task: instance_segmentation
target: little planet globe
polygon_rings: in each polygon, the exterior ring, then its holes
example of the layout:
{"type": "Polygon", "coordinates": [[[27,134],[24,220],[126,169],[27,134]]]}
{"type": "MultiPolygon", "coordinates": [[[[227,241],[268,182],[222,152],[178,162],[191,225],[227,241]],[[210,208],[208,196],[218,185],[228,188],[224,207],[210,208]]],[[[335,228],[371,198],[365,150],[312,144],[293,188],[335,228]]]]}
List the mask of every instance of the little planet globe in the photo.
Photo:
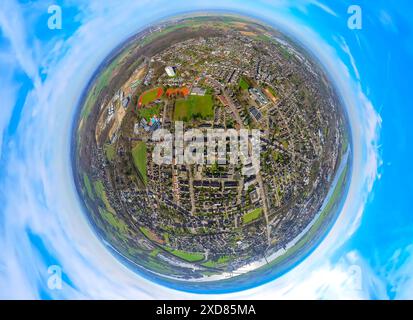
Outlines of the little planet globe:
{"type": "Polygon", "coordinates": [[[314,249],[334,223],[348,188],[351,164],[351,145],[348,121],[342,102],[328,76],[317,60],[296,41],[261,21],[236,15],[204,13],[177,17],[162,21],[141,31],[116,48],[95,73],[82,98],[73,137],[73,167],[75,182],[91,225],[106,247],[122,262],[140,275],[164,285],[190,291],[231,291],[254,286],[272,279],[293,267],[314,249]]]}

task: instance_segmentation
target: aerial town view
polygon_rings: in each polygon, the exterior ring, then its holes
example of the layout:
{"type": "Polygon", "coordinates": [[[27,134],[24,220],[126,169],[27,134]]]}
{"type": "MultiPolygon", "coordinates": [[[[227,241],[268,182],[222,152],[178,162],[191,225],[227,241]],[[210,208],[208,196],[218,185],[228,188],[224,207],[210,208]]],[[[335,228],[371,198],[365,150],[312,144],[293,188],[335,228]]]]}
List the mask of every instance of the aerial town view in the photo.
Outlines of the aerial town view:
{"type": "Polygon", "coordinates": [[[242,17],[226,15],[200,15],[171,19],[143,30],[130,39],[106,60],[91,82],[82,102],[75,134],[74,160],[76,183],[92,225],[101,238],[122,258],[142,271],[173,279],[200,281],[211,281],[238,276],[260,268],[272,268],[305,253],[310,244],[319,240],[333,222],[348,180],[350,147],[347,120],[339,99],[322,69],[302,48],[278,31],[264,24],[242,17]],[[242,159],[230,145],[233,135],[237,141],[239,132],[247,132],[247,155],[242,159]],[[253,132],[258,136],[259,166],[249,161],[253,132]],[[201,152],[201,162],[182,161],[183,153],[192,153],[194,144],[201,152]],[[164,142],[172,149],[162,151],[166,161],[161,163],[154,158],[158,144],[164,142]],[[203,138],[196,143],[187,135],[190,130],[203,138]]]}

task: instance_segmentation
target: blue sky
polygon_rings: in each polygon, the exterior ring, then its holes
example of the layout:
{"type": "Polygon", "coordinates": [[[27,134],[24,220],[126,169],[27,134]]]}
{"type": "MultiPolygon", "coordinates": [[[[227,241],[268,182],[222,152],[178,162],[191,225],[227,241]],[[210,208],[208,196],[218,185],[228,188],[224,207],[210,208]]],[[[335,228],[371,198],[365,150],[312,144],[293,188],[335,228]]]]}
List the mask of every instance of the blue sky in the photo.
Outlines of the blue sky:
{"type": "Polygon", "coordinates": [[[0,210],[0,298],[189,298],[218,297],[213,294],[196,295],[165,288],[142,278],[129,270],[113,257],[95,236],[82,212],[73,183],[69,157],[70,133],[79,98],[94,71],[111,50],[129,36],[147,25],[165,17],[192,10],[227,10],[257,17],[290,34],[319,58],[335,83],[344,101],[350,119],[354,144],[353,172],[348,196],[337,221],[325,239],[311,255],[290,272],[260,287],[224,295],[225,298],[384,298],[413,298],[413,242],[412,173],[409,169],[412,109],[410,86],[413,55],[412,22],[408,15],[413,6],[409,1],[357,1],[363,11],[363,26],[361,30],[350,30],[347,26],[347,7],[354,2],[305,0],[217,1],[121,1],[18,1],[5,0],[0,3],[0,104],[0,200],[4,204],[0,210]],[[47,269],[52,263],[62,267],[64,284],[62,290],[50,290],[47,286],[47,269]],[[62,6],[63,30],[47,29],[48,6],[55,3],[62,6]]]}

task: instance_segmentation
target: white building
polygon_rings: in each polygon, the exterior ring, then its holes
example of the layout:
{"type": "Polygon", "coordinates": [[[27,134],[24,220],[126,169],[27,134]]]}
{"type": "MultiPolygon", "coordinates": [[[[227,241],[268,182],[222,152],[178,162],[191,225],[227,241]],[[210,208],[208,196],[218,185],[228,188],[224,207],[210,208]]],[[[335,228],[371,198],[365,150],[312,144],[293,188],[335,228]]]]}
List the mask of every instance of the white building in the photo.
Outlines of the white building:
{"type": "Polygon", "coordinates": [[[191,95],[193,95],[204,96],[206,92],[206,90],[202,88],[196,87],[194,87],[191,91],[191,95]]]}
{"type": "Polygon", "coordinates": [[[167,74],[169,77],[173,77],[175,76],[175,72],[173,67],[169,66],[165,67],[165,70],[167,74]]]}

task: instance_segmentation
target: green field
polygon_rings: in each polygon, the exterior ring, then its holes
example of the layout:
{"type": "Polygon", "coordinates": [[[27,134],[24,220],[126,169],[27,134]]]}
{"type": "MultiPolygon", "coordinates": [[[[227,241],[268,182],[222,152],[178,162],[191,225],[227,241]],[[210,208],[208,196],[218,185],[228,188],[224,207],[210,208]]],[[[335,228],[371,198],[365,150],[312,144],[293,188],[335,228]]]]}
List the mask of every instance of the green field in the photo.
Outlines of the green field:
{"type": "Polygon", "coordinates": [[[250,86],[247,80],[243,77],[242,76],[239,82],[239,86],[242,90],[246,90],[249,89],[250,86]]]}
{"type": "Polygon", "coordinates": [[[343,136],[342,147],[341,154],[344,155],[346,153],[349,146],[349,138],[347,134],[344,134],[343,136]]]}
{"type": "Polygon", "coordinates": [[[186,98],[178,99],[175,104],[174,117],[174,121],[188,121],[192,119],[202,119],[204,120],[212,118],[213,114],[213,101],[211,95],[206,94],[205,96],[197,96],[191,95],[186,98]]]}
{"type": "Polygon", "coordinates": [[[161,97],[163,93],[163,89],[159,87],[143,92],[139,99],[139,104],[144,106],[161,97]]]}
{"type": "Polygon", "coordinates": [[[110,204],[105,191],[104,186],[102,181],[99,180],[94,182],[94,187],[96,195],[101,199],[105,206],[105,208],[99,207],[99,211],[101,216],[107,223],[115,228],[119,232],[119,236],[124,240],[125,240],[124,234],[128,231],[128,227],[126,223],[121,219],[117,217],[115,211],[110,204]]]}
{"type": "Polygon", "coordinates": [[[288,149],[289,145],[287,141],[285,140],[281,140],[281,142],[284,148],[287,149],[288,149]]]}
{"type": "Polygon", "coordinates": [[[243,221],[244,224],[248,223],[257,219],[262,215],[262,208],[257,208],[247,213],[242,217],[243,221]]]}
{"type": "Polygon", "coordinates": [[[154,232],[147,228],[142,226],[143,227],[139,227],[140,231],[149,239],[152,241],[159,243],[160,241],[162,244],[162,239],[159,238],[154,232]]]}
{"type": "Polygon", "coordinates": [[[96,194],[102,201],[104,203],[107,210],[113,213],[115,213],[115,211],[111,206],[107,197],[103,183],[101,180],[99,180],[94,182],[94,189],[96,194]]]}
{"type": "Polygon", "coordinates": [[[94,86],[94,87],[88,95],[84,105],[81,112],[81,116],[79,116],[83,119],[86,119],[89,115],[95,102],[97,97],[95,92],[96,90],[96,86],[94,86]]]}
{"type": "Polygon", "coordinates": [[[135,167],[136,167],[142,178],[145,185],[147,184],[147,150],[146,143],[141,141],[140,140],[132,150],[132,155],[135,167]]]}
{"type": "Polygon", "coordinates": [[[207,267],[217,267],[223,264],[225,264],[229,262],[230,258],[230,256],[223,256],[219,258],[217,259],[219,260],[209,260],[206,262],[201,264],[204,266],[207,267]]]}
{"type": "Polygon", "coordinates": [[[256,39],[266,42],[273,42],[273,43],[277,41],[275,40],[269,36],[264,34],[260,34],[256,36],[256,39]]]}
{"type": "Polygon", "coordinates": [[[170,243],[169,238],[169,234],[167,233],[165,233],[163,234],[165,243],[168,244],[170,243]]]}
{"type": "Polygon", "coordinates": [[[157,104],[157,105],[154,106],[149,108],[142,108],[138,110],[138,113],[140,117],[146,119],[149,123],[150,118],[154,115],[159,115],[161,108],[161,106],[157,104]]]}
{"type": "Polygon", "coordinates": [[[195,253],[179,250],[172,249],[167,247],[164,247],[165,249],[166,250],[172,254],[180,258],[189,262],[195,262],[200,261],[204,259],[204,255],[201,253],[195,253]]]}
{"type": "Polygon", "coordinates": [[[282,157],[281,153],[276,151],[272,151],[272,154],[271,152],[274,161],[277,162],[282,159],[282,157]]]}
{"type": "Polygon", "coordinates": [[[277,94],[274,88],[270,86],[267,86],[266,88],[274,97],[275,99],[277,96],[277,94]]]}
{"type": "Polygon", "coordinates": [[[104,147],[105,153],[108,160],[111,161],[115,158],[116,152],[115,146],[112,144],[105,144],[104,147]]]}
{"type": "Polygon", "coordinates": [[[150,256],[152,257],[156,257],[160,251],[159,249],[155,249],[151,251],[150,256]]]}
{"type": "Polygon", "coordinates": [[[118,218],[115,214],[103,208],[99,207],[99,211],[102,217],[106,222],[112,226],[119,232],[119,236],[124,239],[124,235],[128,230],[128,226],[123,220],[118,218]]]}
{"type": "Polygon", "coordinates": [[[84,173],[83,172],[83,177],[84,185],[85,185],[88,196],[91,200],[95,200],[94,195],[92,190],[92,186],[89,177],[84,173]]]}
{"type": "Polygon", "coordinates": [[[144,227],[139,227],[140,231],[148,238],[152,240],[152,232],[150,232],[148,228],[144,227]]]}

